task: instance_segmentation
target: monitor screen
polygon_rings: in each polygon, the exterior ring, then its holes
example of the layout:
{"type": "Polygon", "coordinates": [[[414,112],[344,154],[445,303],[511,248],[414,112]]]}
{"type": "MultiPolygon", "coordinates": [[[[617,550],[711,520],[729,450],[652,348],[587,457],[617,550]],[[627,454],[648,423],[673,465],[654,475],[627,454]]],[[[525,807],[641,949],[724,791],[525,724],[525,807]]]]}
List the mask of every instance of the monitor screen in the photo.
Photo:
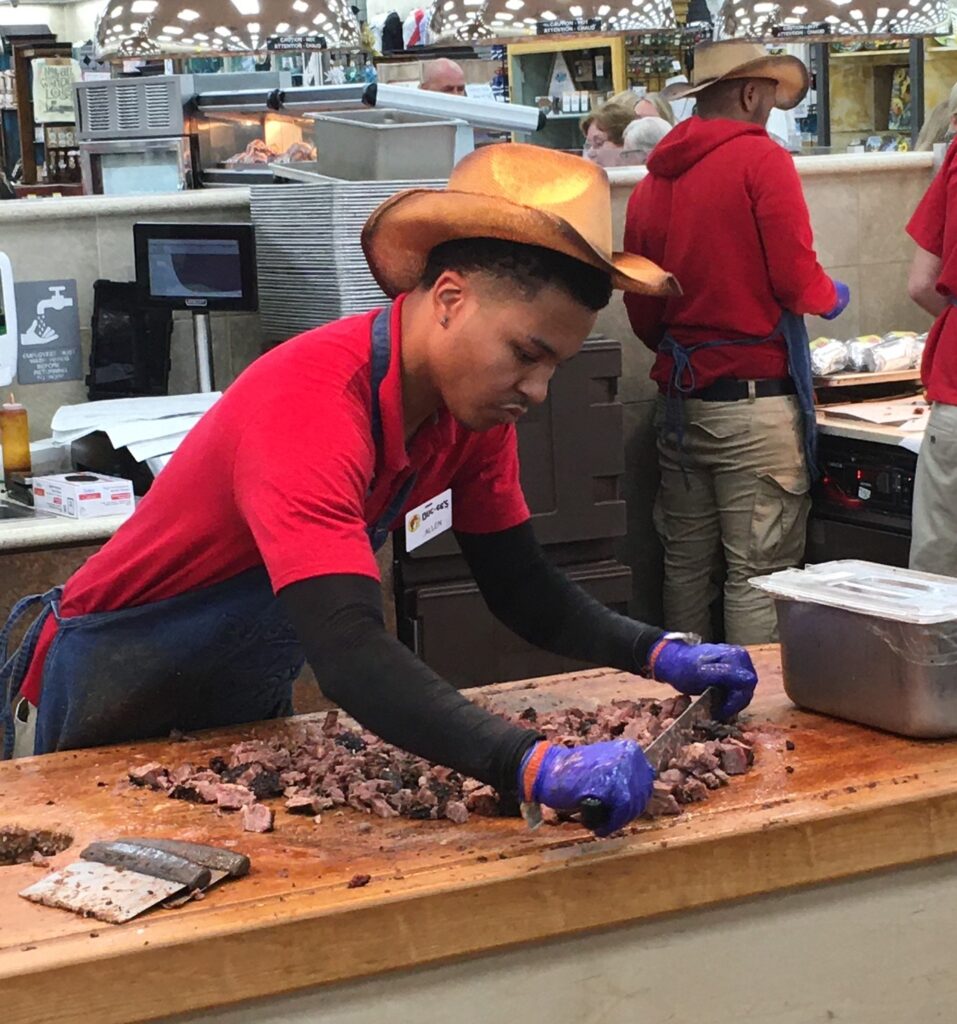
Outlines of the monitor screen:
{"type": "Polygon", "coordinates": [[[148,242],[149,290],[154,297],[184,298],[189,297],[222,298],[241,298],[243,294],[239,242],[234,239],[194,239],[150,238],[148,242]]]}
{"type": "Polygon", "coordinates": [[[150,303],[197,311],[256,309],[257,303],[253,226],[246,224],[155,224],[139,223],[134,225],[137,282],[145,300],[150,303]]]}

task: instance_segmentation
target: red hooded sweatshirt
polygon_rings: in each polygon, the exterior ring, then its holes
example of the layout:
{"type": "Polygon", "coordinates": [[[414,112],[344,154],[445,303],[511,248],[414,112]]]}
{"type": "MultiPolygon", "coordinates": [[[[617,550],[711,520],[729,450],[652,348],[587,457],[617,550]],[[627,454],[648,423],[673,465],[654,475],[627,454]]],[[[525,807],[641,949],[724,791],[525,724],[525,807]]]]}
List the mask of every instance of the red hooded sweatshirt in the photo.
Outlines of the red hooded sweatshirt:
{"type": "MultiPolygon", "coordinates": [[[[624,300],[634,332],[654,352],[666,331],[685,346],[712,339],[764,338],[773,334],[785,308],[796,314],[825,314],[838,302],[834,285],[817,260],[807,207],[792,157],[768,136],[762,127],[724,119],[702,119],[695,116],[681,123],[656,146],[648,162],[648,175],[636,187],[628,203],[624,250],[646,256],[676,275],[684,295],[666,300],[628,293],[624,300]]],[[[779,379],[788,377],[786,348],[781,338],[765,344],[704,349],[691,356],[697,390],[720,378],[779,379]]],[[[672,358],[659,353],[650,376],[664,389],[671,372],[672,358]]]]}

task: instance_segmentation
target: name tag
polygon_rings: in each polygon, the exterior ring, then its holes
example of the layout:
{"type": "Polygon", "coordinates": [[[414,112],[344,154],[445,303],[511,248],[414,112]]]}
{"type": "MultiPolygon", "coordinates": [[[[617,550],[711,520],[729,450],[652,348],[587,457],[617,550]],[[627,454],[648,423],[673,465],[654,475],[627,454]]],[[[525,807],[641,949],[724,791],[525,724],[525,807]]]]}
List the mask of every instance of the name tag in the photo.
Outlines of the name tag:
{"type": "Polygon", "coordinates": [[[450,488],[435,497],[406,513],[405,520],[405,532],[406,550],[410,552],[452,527],[452,493],[450,488]]]}

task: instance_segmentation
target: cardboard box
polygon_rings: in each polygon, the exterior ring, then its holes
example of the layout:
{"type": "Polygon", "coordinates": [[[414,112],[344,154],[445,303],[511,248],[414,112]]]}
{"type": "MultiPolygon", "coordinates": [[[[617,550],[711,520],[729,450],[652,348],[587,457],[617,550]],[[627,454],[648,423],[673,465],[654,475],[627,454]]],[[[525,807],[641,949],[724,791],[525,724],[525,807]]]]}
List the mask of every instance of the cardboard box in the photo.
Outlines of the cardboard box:
{"type": "Polygon", "coordinates": [[[105,516],[132,513],[134,506],[133,485],[129,480],[104,475],[84,472],[38,477],[33,478],[34,506],[37,510],[51,512],[65,517],[82,520],[105,516]]]}

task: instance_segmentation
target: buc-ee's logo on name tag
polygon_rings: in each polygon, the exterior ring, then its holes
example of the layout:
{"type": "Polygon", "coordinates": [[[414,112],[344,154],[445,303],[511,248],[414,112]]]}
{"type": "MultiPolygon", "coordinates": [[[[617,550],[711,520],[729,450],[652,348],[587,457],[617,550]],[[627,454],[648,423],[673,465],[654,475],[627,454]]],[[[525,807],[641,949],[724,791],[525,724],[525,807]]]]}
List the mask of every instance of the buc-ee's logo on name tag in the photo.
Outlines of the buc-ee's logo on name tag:
{"type": "Polygon", "coordinates": [[[406,513],[405,520],[405,529],[406,551],[412,551],[452,527],[452,493],[449,489],[406,513]]]}

